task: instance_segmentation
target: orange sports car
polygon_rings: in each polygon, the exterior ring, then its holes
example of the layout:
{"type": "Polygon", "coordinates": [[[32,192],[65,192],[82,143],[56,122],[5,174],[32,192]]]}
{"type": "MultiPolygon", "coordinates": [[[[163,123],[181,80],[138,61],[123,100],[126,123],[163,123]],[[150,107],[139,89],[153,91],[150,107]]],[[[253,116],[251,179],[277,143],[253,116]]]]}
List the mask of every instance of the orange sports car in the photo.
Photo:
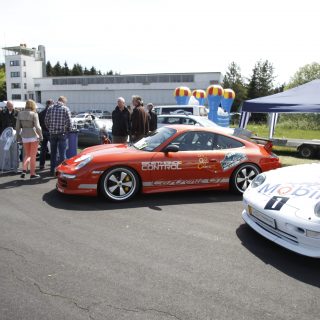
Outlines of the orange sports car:
{"type": "Polygon", "coordinates": [[[216,189],[231,190],[242,194],[256,175],[262,172],[280,167],[279,159],[271,151],[269,147],[260,145],[222,132],[217,129],[193,126],[183,126],[179,125],[163,127],[132,145],[114,144],[94,146],[83,150],[80,154],[65,161],[57,167],[57,190],[65,194],[88,195],[94,196],[100,193],[110,200],[121,202],[132,198],[137,192],[148,193],[188,190],[216,189]]]}

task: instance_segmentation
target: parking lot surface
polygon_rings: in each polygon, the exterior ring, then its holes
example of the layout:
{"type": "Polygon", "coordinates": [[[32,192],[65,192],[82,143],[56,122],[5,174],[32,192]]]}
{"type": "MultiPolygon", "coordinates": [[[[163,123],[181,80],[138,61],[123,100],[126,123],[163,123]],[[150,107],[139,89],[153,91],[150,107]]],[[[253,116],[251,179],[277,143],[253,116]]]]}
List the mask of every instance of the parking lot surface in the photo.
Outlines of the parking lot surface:
{"type": "Polygon", "coordinates": [[[188,192],[139,196],[131,201],[119,204],[109,202],[104,199],[61,195],[55,191],[55,181],[46,170],[38,181],[23,180],[17,175],[0,175],[0,320],[22,319],[26,320],[47,319],[108,319],[153,320],[176,319],[180,320],[195,319],[319,319],[320,262],[315,259],[306,258],[287,251],[262,238],[243,223],[241,216],[242,206],[241,197],[225,192],[188,192]]]}

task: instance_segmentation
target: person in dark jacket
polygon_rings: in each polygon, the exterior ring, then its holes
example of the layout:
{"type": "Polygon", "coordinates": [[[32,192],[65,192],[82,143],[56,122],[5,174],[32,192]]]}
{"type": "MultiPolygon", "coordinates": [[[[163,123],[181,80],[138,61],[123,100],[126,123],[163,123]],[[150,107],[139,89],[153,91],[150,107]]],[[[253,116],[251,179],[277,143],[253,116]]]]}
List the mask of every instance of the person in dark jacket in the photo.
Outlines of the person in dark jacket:
{"type": "Polygon", "coordinates": [[[157,114],[154,112],[153,107],[154,107],[152,103],[148,103],[147,106],[148,113],[149,119],[148,117],[149,123],[149,131],[155,131],[157,128],[157,114]]]}
{"type": "Polygon", "coordinates": [[[16,126],[16,122],[18,114],[18,111],[14,110],[14,106],[12,102],[7,100],[6,107],[2,112],[1,121],[1,132],[0,132],[1,134],[3,130],[9,127],[15,128],[16,126]]]}
{"type": "Polygon", "coordinates": [[[117,101],[117,105],[112,113],[112,119],[113,123],[112,130],[112,143],[127,143],[128,139],[128,136],[130,132],[130,113],[125,104],[125,99],[121,97],[119,97],[117,101]]]}
{"type": "Polygon", "coordinates": [[[43,140],[41,142],[40,151],[39,164],[40,170],[44,169],[46,156],[47,151],[48,143],[50,140],[50,134],[48,129],[45,123],[45,118],[49,107],[53,105],[54,105],[54,101],[51,99],[46,101],[46,106],[44,110],[39,113],[39,120],[42,131],[43,136],[43,140]]]}
{"type": "Polygon", "coordinates": [[[149,130],[148,115],[144,108],[143,107],[143,103],[141,97],[137,96],[133,96],[132,99],[133,109],[131,117],[131,140],[132,142],[136,142],[148,134],[149,130]]]}

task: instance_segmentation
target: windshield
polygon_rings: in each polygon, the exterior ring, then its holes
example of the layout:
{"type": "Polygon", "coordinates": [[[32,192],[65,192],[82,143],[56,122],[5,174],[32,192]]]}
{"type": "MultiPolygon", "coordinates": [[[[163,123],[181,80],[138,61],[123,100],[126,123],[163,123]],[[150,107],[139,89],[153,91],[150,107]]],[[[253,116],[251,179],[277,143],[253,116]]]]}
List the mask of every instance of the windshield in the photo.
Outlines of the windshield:
{"type": "Polygon", "coordinates": [[[156,131],[151,134],[151,135],[144,138],[133,144],[136,149],[147,151],[152,151],[160,145],[165,141],[171,137],[176,133],[176,129],[166,127],[162,127],[156,131]]]}

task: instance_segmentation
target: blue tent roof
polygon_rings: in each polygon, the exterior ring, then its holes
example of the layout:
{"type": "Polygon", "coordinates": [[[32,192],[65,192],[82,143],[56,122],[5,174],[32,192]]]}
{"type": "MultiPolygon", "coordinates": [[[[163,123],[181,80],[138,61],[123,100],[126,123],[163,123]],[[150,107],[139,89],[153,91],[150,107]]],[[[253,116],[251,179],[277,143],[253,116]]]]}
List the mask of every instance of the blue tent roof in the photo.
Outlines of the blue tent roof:
{"type": "Polygon", "coordinates": [[[251,112],[257,112],[261,113],[270,112],[278,113],[285,112],[304,112],[308,113],[315,112],[320,112],[320,79],[318,79],[310,82],[277,94],[245,101],[242,106],[242,111],[251,112]]]}

